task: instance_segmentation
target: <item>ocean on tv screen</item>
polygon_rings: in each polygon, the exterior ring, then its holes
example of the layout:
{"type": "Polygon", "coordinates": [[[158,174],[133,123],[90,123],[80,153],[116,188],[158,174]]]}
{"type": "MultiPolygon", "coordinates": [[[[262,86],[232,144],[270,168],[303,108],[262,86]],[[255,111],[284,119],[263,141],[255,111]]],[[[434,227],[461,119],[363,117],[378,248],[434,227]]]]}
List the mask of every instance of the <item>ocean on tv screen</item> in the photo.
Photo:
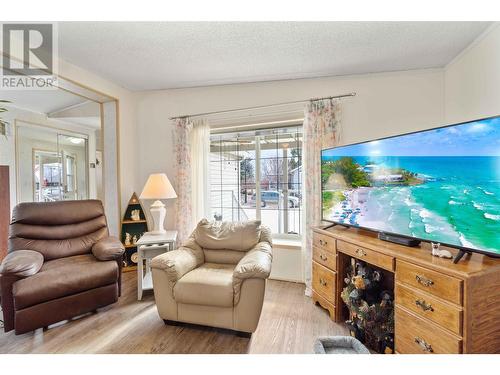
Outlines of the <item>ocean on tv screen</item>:
{"type": "Polygon", "coordinates": [[[325,220],[410,236],[432,241],[500,254],[500,117],[437,129],[348,146],[330,149],[322,151],[322,194],[323,216],[325,220]]]}

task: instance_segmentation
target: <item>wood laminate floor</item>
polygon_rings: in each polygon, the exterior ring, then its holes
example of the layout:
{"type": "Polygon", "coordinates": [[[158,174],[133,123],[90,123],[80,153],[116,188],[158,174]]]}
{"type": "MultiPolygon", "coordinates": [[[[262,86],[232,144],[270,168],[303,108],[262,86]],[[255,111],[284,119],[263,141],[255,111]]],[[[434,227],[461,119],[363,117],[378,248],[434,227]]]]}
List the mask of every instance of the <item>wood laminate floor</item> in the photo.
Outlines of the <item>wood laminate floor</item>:
{"type": "Polygon", "coordinates": [[[166,326],[158,316],[152,293],[147,293],[141,302],[136,300],[136,276],[134,272],[124,273],[122,296],[117,303],[101,309],[96,313],[90,314],[68,322],[59,324],[46,330],[39,329],[31,333],[16,336],[12,331],[8,333],[0,332],[0,353],[243,353],[311,353],[314,341],[318,336],[347,334],[347,329],[342,325],[336,324],[330,320],[326,311],[312,303],[311,299],[304,295],[304,285],[295,283],[270,280],[267,285],[264,305],[258,328],[250,339],[238,337],[234,333],[219,329],[187,325],[183,326],[166,326]]]}

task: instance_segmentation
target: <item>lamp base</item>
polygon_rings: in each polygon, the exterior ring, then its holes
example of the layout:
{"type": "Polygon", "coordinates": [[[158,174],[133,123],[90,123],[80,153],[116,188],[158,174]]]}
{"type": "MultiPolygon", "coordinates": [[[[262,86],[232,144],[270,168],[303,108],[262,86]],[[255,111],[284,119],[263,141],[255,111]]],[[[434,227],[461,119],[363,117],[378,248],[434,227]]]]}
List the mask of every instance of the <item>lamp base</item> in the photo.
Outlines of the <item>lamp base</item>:
{"type": "Polygon", "coordinates": [[[160,200],[156,200],[150,207],[150,211],[153,221],[153,230],[148,233],[155,235],[159,235],[167,233],[164,227],[164,222],[166,214],[166,209],[164,204],[160,200]]]}

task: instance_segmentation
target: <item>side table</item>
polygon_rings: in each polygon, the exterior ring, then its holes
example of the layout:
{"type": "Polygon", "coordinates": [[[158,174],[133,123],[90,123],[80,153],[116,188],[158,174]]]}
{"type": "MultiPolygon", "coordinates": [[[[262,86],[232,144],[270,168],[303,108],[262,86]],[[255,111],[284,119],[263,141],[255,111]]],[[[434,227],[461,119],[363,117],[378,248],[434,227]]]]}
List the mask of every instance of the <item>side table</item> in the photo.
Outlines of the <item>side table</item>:
{"type": "Polygon", "coordinates": [[[151,234],[147,232],[137,241],[138,260],[137,264],[138,300],[142,300],[143,291],[153,289],[152,277],[152,273],[150,265],[152,259],[157,256],[164,253],[175,249],[177,237],[177,231],[166,231],[166,233],[160,234],[151,234]],[[143,261],[145,261],[145,268],[143,262],[143,261]]]}

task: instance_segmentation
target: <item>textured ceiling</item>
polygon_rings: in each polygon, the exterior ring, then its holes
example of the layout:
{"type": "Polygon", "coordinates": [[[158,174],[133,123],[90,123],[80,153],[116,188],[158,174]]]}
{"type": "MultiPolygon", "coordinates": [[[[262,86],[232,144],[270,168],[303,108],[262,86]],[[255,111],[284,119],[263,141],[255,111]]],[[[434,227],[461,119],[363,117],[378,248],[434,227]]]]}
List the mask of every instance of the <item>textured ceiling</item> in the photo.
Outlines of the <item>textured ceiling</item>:
{"type": "Polygon", "coordinates": [[[64,60],[89,70],[122,86],[134,91],[288,79],[442,67],[454,58],[489,26],[489,22],[269,22],[222,23],[218,22],[149,23],[104,22],[66,22],[59,25],[59,53],[64,60]]]}

